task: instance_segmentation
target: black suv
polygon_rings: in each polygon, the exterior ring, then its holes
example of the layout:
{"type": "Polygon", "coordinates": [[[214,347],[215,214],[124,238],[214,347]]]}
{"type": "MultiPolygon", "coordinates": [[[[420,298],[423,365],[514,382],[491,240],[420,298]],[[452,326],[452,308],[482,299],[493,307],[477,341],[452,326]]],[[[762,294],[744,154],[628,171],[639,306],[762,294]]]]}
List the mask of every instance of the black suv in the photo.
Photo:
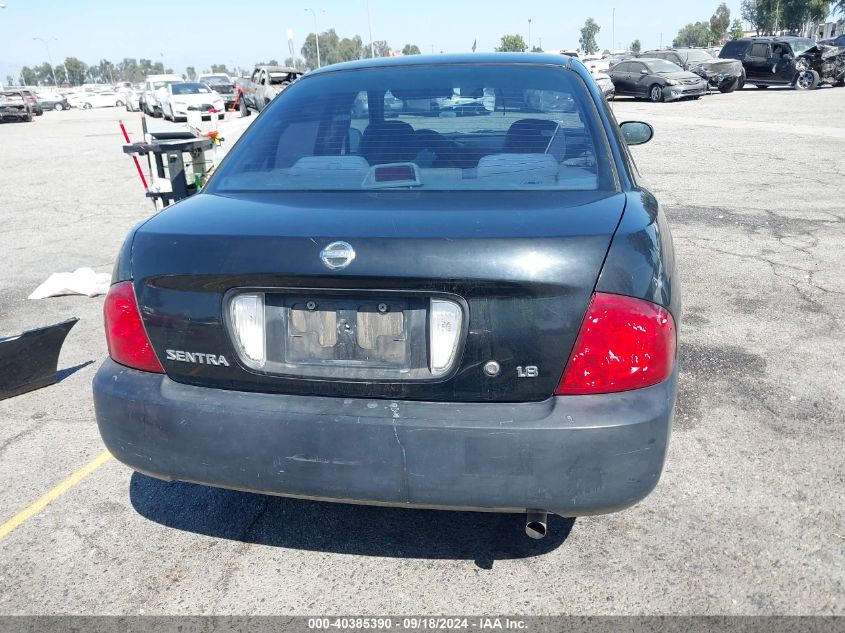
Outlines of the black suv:
{"type": "Polygon", "coordinates": [[[736,59],[742,62],[745,76],[744,81],[760,88],[768,88],[769,86],[790,85],[794,86],[799,73],[796,64],[797,57],[816,44],[811,38],[788,37],[756,37],[733,40],[726,43],[719,54],[721,59],[736,59]]]}

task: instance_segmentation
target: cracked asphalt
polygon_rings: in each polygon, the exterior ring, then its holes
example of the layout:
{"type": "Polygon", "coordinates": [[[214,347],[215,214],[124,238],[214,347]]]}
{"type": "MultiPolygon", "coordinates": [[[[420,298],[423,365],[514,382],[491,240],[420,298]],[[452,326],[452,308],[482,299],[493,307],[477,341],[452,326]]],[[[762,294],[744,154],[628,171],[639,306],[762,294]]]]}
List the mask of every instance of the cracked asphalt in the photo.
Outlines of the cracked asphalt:
{"type": "MultiPolygon", "coordinates": [[[[666,470],[656,491],[638,506],[618,514],[568,520],[552,518],[549,538],[536,543],[523,537],[520,517],[373,508],[281,499],[152,480],[111,460],[0,541],[0,614],[406,614],[410,613],[521,614],[845,614],[845,469],[843,463],[845,252],[845,89],[805,92],[751,89],[670,105],[617,100],[613,105],[619,120],[642,119],[655,124],[656,138],[648,145],[631,149],[641,171],[668,213],[675,240],[684,292],[681,389],[666,470]]],[[[0,124],[0,336],[79,316],[61,354],[59,384],[0,403],[0,524],[10,518],[103,451],[94,420],[90,382],[106,351],[101,325],[102,298],[68,297],[28,302],[27,295],[51,273],[86,266],[109,272],[125,232],[154,209],[143,193],[130,159],[122,154],[117,118],[127,118],[131,134],[139,133],[137,116],[110,109],[45,113],[32,124],[0,124]]]]}

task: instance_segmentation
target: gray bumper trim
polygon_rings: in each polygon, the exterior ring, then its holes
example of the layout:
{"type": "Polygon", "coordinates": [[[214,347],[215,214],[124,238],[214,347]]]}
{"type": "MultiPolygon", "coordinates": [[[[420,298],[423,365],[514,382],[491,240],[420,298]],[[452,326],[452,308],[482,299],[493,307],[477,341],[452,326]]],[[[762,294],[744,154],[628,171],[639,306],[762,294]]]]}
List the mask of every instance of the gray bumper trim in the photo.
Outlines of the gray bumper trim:
{"type": "Polygon", "coordinates": [[[630,392],[591,396],[554,397],[539,403],[443,403],[311,397],[231,391],[184,385],[161,375],[131,370],[107,359],[93,380],[97,421],[106,446],[121,462],[152,476],[249,491],[324,500],[405,506],[521,512],[530,507],[568,516],[603,513],[622,509],[644,498],[656,486],[664,462],[676,392],[676,375],[656,386],[630,392]]]}

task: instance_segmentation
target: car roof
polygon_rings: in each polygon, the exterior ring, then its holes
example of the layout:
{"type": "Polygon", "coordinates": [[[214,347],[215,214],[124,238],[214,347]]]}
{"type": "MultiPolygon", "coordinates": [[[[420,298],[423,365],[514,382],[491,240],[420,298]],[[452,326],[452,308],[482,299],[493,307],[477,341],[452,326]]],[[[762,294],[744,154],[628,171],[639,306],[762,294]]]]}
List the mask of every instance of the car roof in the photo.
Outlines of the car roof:
{"type": "Polygon", "coordinates": [[[740,38],[736,40],[732,40],[730,41],[747,42],[775,42],[804,41],[813,41],[812,38],[797,36],[754,36],[752,37],[740,38]]]}
{"type": "Polygon", "coordinates": [[[279,66],[263,65],[255,68],[259,69],[264,69],[270,72],[302,73],[305,72],[295,68],[289,67],[279,66]]]}
{"type": "Polygon", "coordinates": [[[540,64],[570,67],[582,63],[578,59],[565,55],[545,53],[473,53],[422,55],[409,55],[398,57],[386,57],[353,61],[327,66],[307,74],[311,76],[339,71],[428,65],[489,64],[540,64]]]}

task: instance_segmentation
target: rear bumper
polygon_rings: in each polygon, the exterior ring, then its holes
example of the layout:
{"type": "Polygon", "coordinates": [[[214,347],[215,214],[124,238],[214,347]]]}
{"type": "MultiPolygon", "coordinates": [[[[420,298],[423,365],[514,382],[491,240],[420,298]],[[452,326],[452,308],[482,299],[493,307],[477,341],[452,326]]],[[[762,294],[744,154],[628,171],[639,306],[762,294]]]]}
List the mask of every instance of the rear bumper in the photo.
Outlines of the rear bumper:
{"type": "Polygon", "coordinates": [[[136,371],[106,360],[93,381],[96,416],[104,443],[116,458],[133,468],[151,476],[249,491],[315,499],[388,505],[518,512],[533,508],[570,516],[611,512],[628,507],[645,497],[657,484],[664,463],[676,392],[676,374],[660,385],[626,393],[591,396],[555,397],[540,403],[442,403],[313,397],[241,392],[183,385],[165,376],[136,371]]]}

